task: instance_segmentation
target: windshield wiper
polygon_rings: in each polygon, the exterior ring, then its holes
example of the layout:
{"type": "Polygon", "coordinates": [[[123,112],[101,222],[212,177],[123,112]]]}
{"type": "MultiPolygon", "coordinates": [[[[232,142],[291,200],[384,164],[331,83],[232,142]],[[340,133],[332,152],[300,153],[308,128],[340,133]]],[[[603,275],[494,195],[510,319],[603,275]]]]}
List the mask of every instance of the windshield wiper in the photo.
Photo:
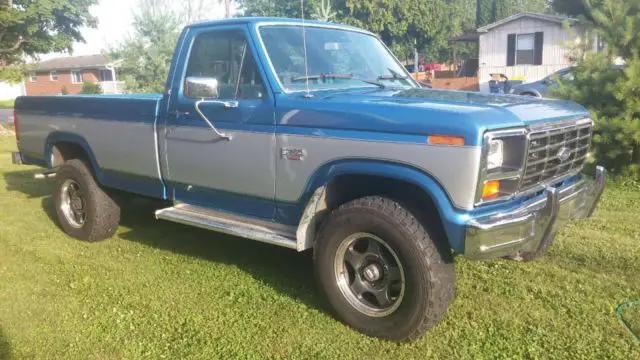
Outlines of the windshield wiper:
{"type": "Polygon", "coordinates": [[[359,81],[369,84],[377,86],[384,89],[387,86],[375,80],[371,80],[358,78],[355,77],[351,74],[343,74],[325,73],[322,74],[306,75],[297,76],[291,78],[291,81],[297,81],[333,79],[347,79],[359,81]]]}
{"type": "Polygon", "coordinates": [[[398,74],[394,72],[395,73],[381,75],[377,77],[377,80],[403,80],[408,78],[409,77],[398,74]]]}

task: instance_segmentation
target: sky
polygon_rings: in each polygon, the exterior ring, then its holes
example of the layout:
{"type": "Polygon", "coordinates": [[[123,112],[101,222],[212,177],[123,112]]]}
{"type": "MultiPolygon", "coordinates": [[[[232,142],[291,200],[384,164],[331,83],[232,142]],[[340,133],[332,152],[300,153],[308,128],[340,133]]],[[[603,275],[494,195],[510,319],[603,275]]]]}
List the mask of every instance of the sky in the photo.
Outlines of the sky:
{"type": "MultiPolygon", "coordinates": [[[[87,43],[74,43],[73,48],[73,55],[85,55],[98,54],[110,44],[115,44],[125,37],[126,34],[131,31],[132,13],[136,3],[136,0],[100,0],[98,5],[94,6],[90,9],[91,14],[98,18],[98,26],[96,29],[84,28],[81,31],[87,43]]],[[[207,15],[208,18],[222,18],[224,11],[222,5],[216,4],[207,15]]],[[[39,56],[41,60],[45,60],[58,57],[67,56],[69,54],[52,53],[39,56]]],[[[174,2],[179,5],[180,1],[174,2]]]]}

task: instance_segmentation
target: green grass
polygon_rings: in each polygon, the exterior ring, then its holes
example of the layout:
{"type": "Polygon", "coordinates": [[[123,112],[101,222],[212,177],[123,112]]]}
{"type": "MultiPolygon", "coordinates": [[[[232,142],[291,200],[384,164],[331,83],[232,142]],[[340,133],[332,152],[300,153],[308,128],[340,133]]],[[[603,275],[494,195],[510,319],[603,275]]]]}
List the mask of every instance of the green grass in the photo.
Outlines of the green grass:
{"type": "Polygon", "coordinates": [[[0,100],[0,109],[13,109],[15,100],[13,99],[9,99],[11,100],[0,100]]]}
{"type": "Polygon", "coordinates": [[[0,138],[0,358],[85,359],[279,358],[408,359],[638,359],[640,346],[620,324],[614,312],[619,303],[640,297],[640,229],[639,222],[640,192],[637,188],[609,187],[594,218],[573,224],[562,232],[548,254],[541,261],[522,263],[501,260],[476,262],[457,257],[457,296],[444,320],[419,341],[400,345],[363,336],[333,319],[315,286],[310,255],[152,219],[153,202],[132,199],[124,208],[122,224],[114,238],[93,245],[65,237],[52,220],[51,181],[32,180],[36,168],[10,165],[9,151],[15,150],[13,137],[0,138]]]}
{"type": "Polygon", "coordinates": [[[640,299],[637,301],[635,301],[628,304],[622,309],[621,314],[622,319],[624,320],[632,333],[640,340],[640,299]]]}

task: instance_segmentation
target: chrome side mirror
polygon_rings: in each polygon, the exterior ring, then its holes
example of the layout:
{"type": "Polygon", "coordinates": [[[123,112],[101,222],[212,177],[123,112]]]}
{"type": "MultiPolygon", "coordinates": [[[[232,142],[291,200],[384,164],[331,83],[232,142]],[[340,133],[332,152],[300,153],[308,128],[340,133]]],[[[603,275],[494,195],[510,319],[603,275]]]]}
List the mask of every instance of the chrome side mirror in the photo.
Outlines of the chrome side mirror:
{"type": "Polygon", "coordinates": [[[218,98],[219,94],[218,87],[219,86],[217,78],[203,77],[187,77],[185,80],[185,87],[184,92],[185,96],[190,98],[205,99],[214,99],[218,98]]]}

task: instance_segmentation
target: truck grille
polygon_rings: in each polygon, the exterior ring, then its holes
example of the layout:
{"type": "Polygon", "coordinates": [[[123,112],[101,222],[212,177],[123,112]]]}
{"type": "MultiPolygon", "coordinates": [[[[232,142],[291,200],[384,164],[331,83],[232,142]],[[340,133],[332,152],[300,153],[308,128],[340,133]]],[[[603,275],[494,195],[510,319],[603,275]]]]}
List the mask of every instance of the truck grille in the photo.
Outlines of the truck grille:
{"type": "Polygon", "coordinates": [[[533,188],[542,183],[548,182],[578,171],[582,168],[588,153],[591,141],[593,124],[591,120],[587,119],[560,127],[551,127],[540,130],[534,129],[529,135],[529,145],[524,173],[522,178],[521,191],[533,188]]]}

